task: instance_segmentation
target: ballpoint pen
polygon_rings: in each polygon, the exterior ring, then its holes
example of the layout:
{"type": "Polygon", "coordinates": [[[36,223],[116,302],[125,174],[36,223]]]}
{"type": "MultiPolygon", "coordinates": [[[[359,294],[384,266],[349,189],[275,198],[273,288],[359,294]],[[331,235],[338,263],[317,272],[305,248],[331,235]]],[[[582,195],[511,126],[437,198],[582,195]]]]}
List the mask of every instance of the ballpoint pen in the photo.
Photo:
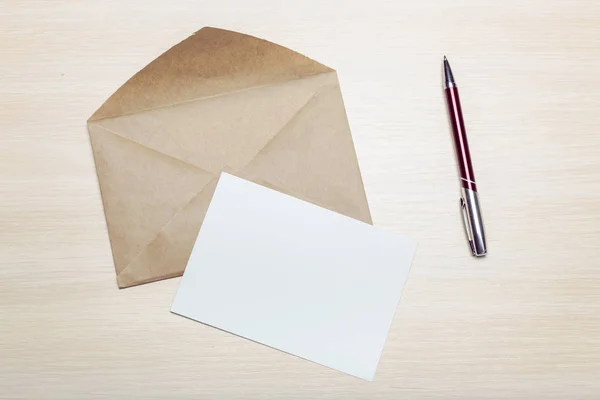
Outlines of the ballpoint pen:
{"type": "Polygon", "coordinates": [[[486,241],[482,217],[468,143],[462,113],[458,90],[450,66],[446,57],[444,55],[443,70],[445,91],[453,137],[454,145],[458,164],[461,187],[461,194],[460,205],[467,235],[472,254],[475,256],[485,256],[487,252],[486,241]]]}

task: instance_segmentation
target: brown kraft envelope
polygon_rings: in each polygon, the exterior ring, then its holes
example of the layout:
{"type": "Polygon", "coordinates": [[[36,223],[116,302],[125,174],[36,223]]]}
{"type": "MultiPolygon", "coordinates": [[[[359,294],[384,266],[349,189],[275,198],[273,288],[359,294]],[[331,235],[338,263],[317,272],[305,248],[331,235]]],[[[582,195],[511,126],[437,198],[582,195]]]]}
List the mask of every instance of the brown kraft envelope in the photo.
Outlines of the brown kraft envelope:
{"type": "Polygon", "coordinates": [[[123,288],[182,275],[221,172],[225,170],[246,179],[370,224],[371,218],[336,72],[329,68],[291,50],[254,37],[215,28],[204,28],[164,53],[127,81],[89,118],[88,124],[119,287],[123,288]]]}

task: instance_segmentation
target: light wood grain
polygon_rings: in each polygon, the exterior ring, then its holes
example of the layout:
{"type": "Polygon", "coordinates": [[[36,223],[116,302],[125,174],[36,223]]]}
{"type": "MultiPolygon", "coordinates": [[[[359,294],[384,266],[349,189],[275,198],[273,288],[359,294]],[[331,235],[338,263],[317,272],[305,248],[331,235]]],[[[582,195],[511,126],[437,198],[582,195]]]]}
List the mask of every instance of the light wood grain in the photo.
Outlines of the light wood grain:
{"type": "Polygon", "coordinates": [[[4,0],[0,7],[0,399],[37,399],[130,398],[209,399],[518,399],[541,398],[598,399],[600,389],[600,2],[594,0],[506,1],[455,0],[385,1],[204,1],[108,0],[100,2],[4,0]],[[338,69],[375,225],[419,239],[420,246],[373,384],[367,383],[168,313],[178,279],[118,291],[85,120],[124,81],[167,48],[206,24],[241,31],[285,45],[338,69]],[[468,254],[458,207],[459,188],[441,88],[441,55],[448,55],[459,82],[489,240],[489,257],[475,260],[468,254]]]}

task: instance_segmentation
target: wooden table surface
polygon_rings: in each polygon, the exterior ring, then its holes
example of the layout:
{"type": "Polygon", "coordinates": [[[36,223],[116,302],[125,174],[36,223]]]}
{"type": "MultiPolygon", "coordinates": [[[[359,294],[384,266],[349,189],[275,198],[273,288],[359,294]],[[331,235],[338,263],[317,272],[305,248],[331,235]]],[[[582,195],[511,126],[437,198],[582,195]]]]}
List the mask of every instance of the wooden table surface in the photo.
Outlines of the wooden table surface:
{"type": "Polygon", "coordinates": [[[157,0],[55,1],[3,0],[0,6],[0,384],[0,399],[372,399],[598,399],[600,395],[600,3],[596,0],[522,0],[316,1],[161,1],[157,0]],[[169,310],[179,278],[118,291],[95,170],[85,121],[121,83],[165,50],[205,24],[245,32],[289,47],[338,69],[354,139],[375,224],[384,229],[404,233],[419,240],[419,248],[373,384],[368,383],[171,314],[169,310]],[[474,260],[468,253],[458,206],[459,186],[441,86],[441,55],[450,59],[460,88],[489,241],[489,257],[474,260]]]}

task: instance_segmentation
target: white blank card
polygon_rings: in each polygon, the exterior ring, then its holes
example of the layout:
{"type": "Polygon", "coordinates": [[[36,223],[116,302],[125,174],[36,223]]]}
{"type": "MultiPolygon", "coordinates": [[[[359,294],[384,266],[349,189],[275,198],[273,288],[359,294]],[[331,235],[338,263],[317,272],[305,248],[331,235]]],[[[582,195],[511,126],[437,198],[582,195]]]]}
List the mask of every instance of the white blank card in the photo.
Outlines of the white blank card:
{"type": "Polygon", "coordinates": [[[236,177],[222,173],[172,306],[172,312],[366,380],[372,380],[407,277],[416,247],[416,242],[381,230],[369,225],[236,177]]]}

